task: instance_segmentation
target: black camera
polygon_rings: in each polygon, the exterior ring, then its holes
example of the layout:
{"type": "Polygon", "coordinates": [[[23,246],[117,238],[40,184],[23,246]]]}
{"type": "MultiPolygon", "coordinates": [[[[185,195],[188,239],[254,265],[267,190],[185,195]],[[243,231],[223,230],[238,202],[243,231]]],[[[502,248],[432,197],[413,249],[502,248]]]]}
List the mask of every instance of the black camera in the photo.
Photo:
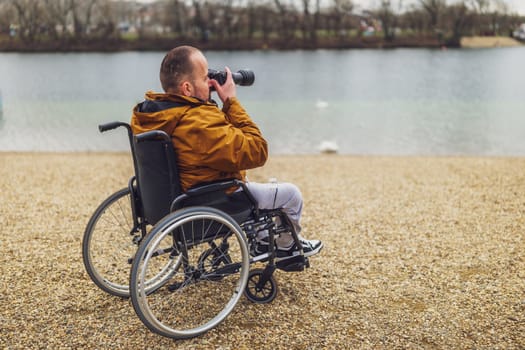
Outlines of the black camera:
{"type": "MultiPolygon", "coordinates": [[[[235,84],[242,86],[249,86],[253,85],[255,78],[254,72],[250,70],[240,70],[236,72],[232,72],[232,77],[235,84]]],[[[226,72],[210,69],[208,71],[208,77],[217,81],[221,86],[225,83],[227,76],[226,72]]]]}

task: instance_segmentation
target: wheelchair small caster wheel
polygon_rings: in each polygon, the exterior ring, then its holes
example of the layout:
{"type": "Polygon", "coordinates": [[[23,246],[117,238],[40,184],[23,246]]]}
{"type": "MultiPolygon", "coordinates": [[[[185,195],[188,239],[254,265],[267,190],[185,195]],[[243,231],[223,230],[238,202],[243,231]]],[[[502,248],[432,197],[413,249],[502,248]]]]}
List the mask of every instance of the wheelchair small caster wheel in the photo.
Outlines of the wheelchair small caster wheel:
{"type": "Polygon", "coordinates": [[[248,300],[252,302],[261,304],[265,303],[269,303],[274,300],[277,294],[277,285],[274,277],[271,274],[263,284],[261,284],[264,274],[264,269],[255,269],[249,272],[247,284],[244,293],[248,300]]]}

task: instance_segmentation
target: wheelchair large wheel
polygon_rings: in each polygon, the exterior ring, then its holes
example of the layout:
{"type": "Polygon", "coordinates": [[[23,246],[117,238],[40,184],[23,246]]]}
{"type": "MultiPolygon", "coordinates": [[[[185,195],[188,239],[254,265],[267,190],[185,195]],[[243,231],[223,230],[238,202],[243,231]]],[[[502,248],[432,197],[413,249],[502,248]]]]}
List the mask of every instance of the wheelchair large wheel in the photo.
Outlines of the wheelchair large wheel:
{"type": "MultiPolygon", "coordinates": [[[[87,272],[95,284],[104,291],[113,295],[125,298],[129,297],[129,274],[131,263],[142,237],[140,228],[134,227],[134,223],[131,205],[131,197],[129,188],[124,188],[111,195],[98,207],[88,223],[83,238],[83,261],[87,272]]],[[[161,286],[174,270],[178,269],[178,259],[172,259],[165,262],[164,267],[154,279],[148,281],[148,292],[161,286]]]]}
{"type": "Polygon", "coordinates": [[[243,231],[231,217],[223,212],[209,207],[188,207],[172,213],[159,222],[142,242],[132,265],[130,280],[130,290],[133,307],[141,320],[150,330],[167,337],[178,339],[195,337],[211,329],[223,321],[234,308],[246,286],[249,270],[249,253],[243,231]],[[148,294],[147,284],[152,275],[157,275],[158,268],[154,253],[171,244],[172,248],[171,257],[180,256],[181,265],[169,282],[168,286],[148,294]]]}

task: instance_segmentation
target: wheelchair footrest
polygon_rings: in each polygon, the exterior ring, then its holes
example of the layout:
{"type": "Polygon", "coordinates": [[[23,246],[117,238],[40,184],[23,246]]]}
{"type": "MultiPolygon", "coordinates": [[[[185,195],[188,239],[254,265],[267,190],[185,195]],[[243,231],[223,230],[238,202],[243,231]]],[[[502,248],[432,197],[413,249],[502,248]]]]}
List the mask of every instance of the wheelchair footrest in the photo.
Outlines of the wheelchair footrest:
{"type": "Polygon", "coordinates": [[[304,267],[309,267],[309,263],[308,259],[301,255],[299,255],[288,259],[282,260],[277,262],[276,265],[277,268],[286,272],[298,272],[302,271],[306,268],[304,267]]]}

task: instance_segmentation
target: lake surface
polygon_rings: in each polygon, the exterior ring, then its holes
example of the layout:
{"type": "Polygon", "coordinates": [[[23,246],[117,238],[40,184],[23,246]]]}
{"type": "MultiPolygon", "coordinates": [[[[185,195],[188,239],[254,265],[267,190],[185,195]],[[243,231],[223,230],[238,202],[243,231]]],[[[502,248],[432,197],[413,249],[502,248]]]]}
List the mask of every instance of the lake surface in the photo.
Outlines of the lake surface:
{"type": "MultiPolygon", "coordinates": [[[[414,155],[486,155],[525,156],[525,47],[513,48],[469,50],[445,50],[406,49],[386,50],[211,52],[206,52],[211,68],[221,68],[227,65],[234,70],[248,68],[255,70],[256,82],[252,87],[237,87],[238,97],[266,136],[272,154],[317,154],[322,141],[336,142],[342,154],[414,155]]],[[[129,121],[132,107],[142,100],[145,90],[160,90],[158,71],[164,52],[148,53],[129,52],[109,54],[84,53],[76,54],[0,54],[0,151],[119,151],[128,149],[125,132],[98,133],[97,124],[115,120],[129,121]]]]}

